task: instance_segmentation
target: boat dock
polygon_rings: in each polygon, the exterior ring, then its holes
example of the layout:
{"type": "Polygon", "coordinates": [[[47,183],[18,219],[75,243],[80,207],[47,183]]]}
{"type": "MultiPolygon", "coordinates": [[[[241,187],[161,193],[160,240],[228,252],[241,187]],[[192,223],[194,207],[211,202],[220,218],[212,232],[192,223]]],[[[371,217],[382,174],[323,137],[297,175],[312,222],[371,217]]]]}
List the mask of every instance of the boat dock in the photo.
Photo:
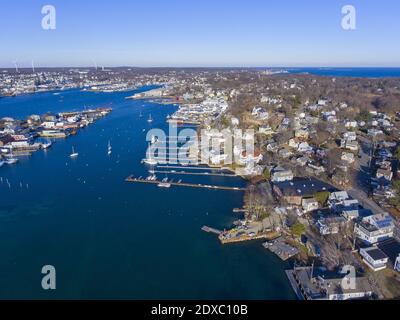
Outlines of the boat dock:
{"type": "Polygon", "coordinates": [[[228,237],[223,237],[223,233],[218,237],[222,244],[231,244],[243,242],[259,240],[270,240],[278,235],[276,234],[278,233],[263,233],[253,236],[246,235],[242,235],[238,237],[234,237],[226,238],[228,237]]]}
{"type": "Polygon", "coordinates": [[[179,169],[196,170],[204,170],[221,171],[228,171],[228,169],[224,168],[203,167],[198,167],[200,166],[195,167],[191,166],[174,166],[168,165],[170,166],[157,166],[158,168],[163,169],[179,169]]]}
{"type": "Polygon", "coordinates": [[[199,172],[191,172],[179,171],[175,171],[171,170],[173,171],[151,171],[151,173],[158,174],[178,175],[184,175],[203,176],[212,176],[231,177],[237,177],[237,176],[233,174],[217,173],[199,172]]]}
{"type": "Polygon", "coordinates": [[[239,191],[245,191],[246,189],[247,188],[223,186],[198,184],[188,183],[187,183],[179,181],[178,182],[168,181],[148,180],[142,177],[136,178],[134,176],[130,176],[124,181],[131,183],[139,183],[154,184],[158,185],[167,183],[171,186],[189,187],[194,188],[199,188],[215,190],[239,191]]]}
{"type": "Polygon", "coordinates": [[[213,233],[219,235],[223,232],[217,229],[206,226],[203,226],[201,230],[208,233],[213,233]]]}

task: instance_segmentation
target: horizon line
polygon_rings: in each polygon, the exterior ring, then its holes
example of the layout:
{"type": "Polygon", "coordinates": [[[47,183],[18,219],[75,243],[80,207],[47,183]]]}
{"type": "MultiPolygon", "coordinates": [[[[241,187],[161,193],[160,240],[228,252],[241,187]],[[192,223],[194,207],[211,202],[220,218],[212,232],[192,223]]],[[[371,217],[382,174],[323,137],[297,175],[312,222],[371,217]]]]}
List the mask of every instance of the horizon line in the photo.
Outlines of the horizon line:
{"type": "MultiPolygon", "coordinates": [[[[347,69],[351,68],[356,69],[356,68],[363,69],[367,68],[376,69],[387,69],[400,68],[400,64],[399,66],[338,66],[277,66],[126,66],[122,65],[120,66],[98,66],[97,68],[93,66],[35,66],[35,69],[56,69],[60,68],[83,69],[97,69],[99,70],[109,68],[121,68],[144,69],[260,69],[264,68],[269,69],[301,69],[305,68],[318,69],[338,69],[340,68],[347,69]]],[[[30,70],[33,68],[28,66],[24,67],[19,66],[18,69],[21,70],[30,70]]],[[[0,66],[0,69],[15,69],[15,66],[10,66],[4,67],[0,66]]]]}

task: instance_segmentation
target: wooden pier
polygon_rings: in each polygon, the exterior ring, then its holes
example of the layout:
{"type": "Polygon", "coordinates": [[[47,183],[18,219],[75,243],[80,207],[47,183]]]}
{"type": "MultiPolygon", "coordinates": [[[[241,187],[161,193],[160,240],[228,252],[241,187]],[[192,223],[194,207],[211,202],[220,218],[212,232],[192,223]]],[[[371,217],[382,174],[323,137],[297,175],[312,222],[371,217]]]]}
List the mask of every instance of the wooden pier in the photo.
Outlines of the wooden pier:
{"type": "Polygon", "coordinates": [[[217,229],[206,226],[203,226],[201,230],[208,233],[213,233],[218,235],[222,234],[222,231],[221,231],[217,229]]]}
{"type": "Polygon", "coordinates": [[[194,188],[199,188],[215,190],[240,191],[244,191],[247,189],[245,188],[238,187],[220,186],[212,185],[196,184],[180,182],[166,181],[151,180],[147,180],[143,178],[135,178],[133,175],[128,177],[125,181],[131,183],[138,183],[153,184],[157,185],[162,184],[168,184],[171,186],[189,187],[194,188]]]}
{"type": "Polygon", "coordinates": [[[163,166],[159,165],[158,168],[163,169],[179,169],[196,170],[203,170],[220,171],[228,171],[228,169],[226,168],[219,168],[195,166],[173,166],[171,165],[167,166],[163,166]]]}
{"type": "Polygon", "coordinates": [[[178,175],[184,175],[203,176],[211,176],[230,177],[237,177],[236,175],[232,174],[219,173],[215,173],[209,172],[211,173],[205,172],[194,172],[176,171],[151,171],[151,173],[158,174],[178,175]]]}

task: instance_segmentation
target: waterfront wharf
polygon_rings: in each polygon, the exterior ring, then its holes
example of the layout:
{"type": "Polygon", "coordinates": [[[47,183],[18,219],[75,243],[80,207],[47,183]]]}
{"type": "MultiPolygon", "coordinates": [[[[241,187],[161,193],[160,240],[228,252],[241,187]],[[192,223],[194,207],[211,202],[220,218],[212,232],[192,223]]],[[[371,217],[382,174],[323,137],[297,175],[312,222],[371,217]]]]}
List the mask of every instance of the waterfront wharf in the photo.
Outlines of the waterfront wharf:
{"type": "Polygon", "coordinates": [[[179,169],[196,170],[204,170],[221,171],[228,171],[228,169],[221,168],[203,167],[184,166],[157,166],[158,168],[163,169],[179,169]]]}
{"type": "Polygon", "coordinates": [[[163,174],[180,175],[184,175],[203,176],[211,176],[230,177],[237,177],[237,176],[233,174],[221,173],[200,172],[195,172],[175,171],[158,171],[152,170],[151,173],[158,174],[163,174]]]}
{"type": "Polygon", "coordinates": [[[143,178],[139,177],[140,178],[136,178],[132,175],[125,179],[126,182],[133,183],[138,183],[153,184],[157,185],[164,184],[168,184],[171,186],[189,187],[194,188],[199,188],[215,190],[239,191],[245,191],[246,189],[247,188],[235,187],[225,186],[209,185],[199,184],[187,183],[178,181],[178,182],[169,181],[147,180],[143,178]]]}
{"type": "Polygon", "coordinates": [[[206,226],[203,226],[201,230],[208,233],[213,233],[219,235],[223,232],[217,229],[206,226]]]}

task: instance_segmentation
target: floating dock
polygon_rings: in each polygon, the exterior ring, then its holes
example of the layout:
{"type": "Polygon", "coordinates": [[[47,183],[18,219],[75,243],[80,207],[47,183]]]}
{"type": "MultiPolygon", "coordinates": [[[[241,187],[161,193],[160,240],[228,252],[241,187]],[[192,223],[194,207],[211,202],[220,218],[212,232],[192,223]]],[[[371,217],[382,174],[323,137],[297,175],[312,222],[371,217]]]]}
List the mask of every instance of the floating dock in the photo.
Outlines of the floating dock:
{"type": "Polygon", "coordinates": [[[220,186],[212,185],[196,184],[180,182],[173,182],[153,180],[147,180],[143,178],[135,178],[133,175],[128,177],[125,181],[131,183],[142,183],[159,185],[168,183],[171,186],[189,187],[194,188],[199,188],[215,190],[239,191],[244,191],[247,189],[245,188],[238,187],[220,186]]]}

